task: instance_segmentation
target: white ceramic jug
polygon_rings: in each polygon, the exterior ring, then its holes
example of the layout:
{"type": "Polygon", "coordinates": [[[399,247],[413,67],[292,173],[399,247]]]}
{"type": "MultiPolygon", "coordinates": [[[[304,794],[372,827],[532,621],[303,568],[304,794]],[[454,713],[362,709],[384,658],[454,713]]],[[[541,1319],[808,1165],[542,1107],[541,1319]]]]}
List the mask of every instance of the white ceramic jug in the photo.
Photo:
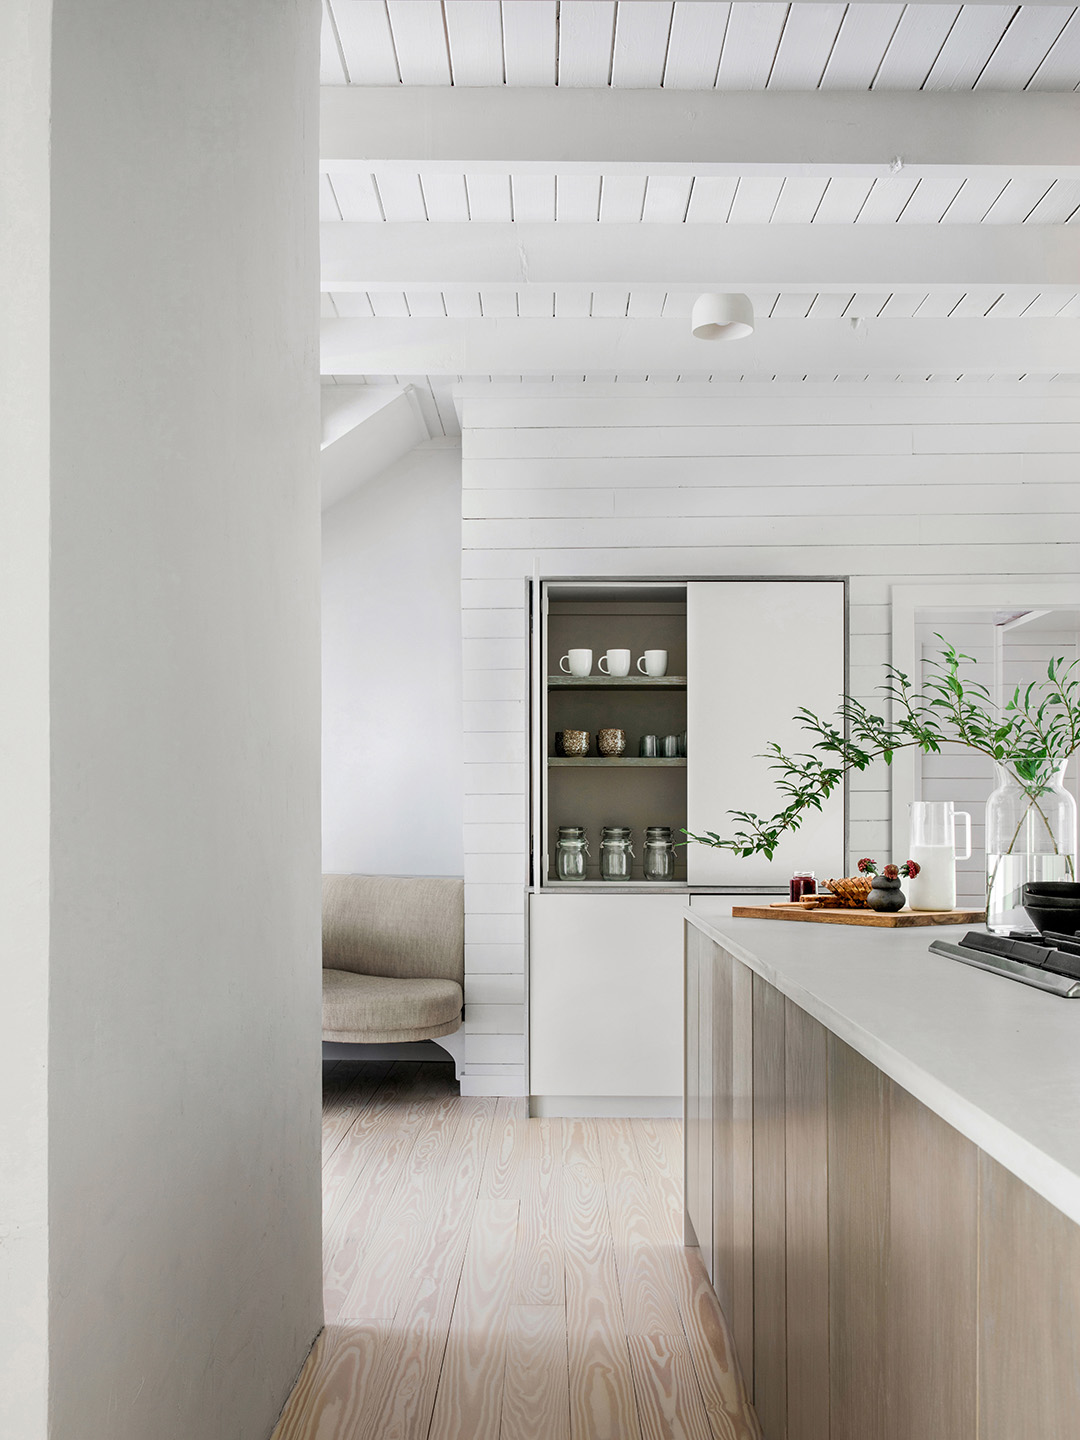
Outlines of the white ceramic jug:
{"type": "Polygon", "coordinates": [[[905,884],[910,907],[914,910],[947,910],[956,907],[956,860],[969,858],[971,854],[971,819],[968,813],[954,811],[954,801],[914,802],[911,806],[911,846],[909,858],[920,866],[920,873],[905,884]],[[958,857],[956,850],[955,827],[958,817],[966,821],[965,852],[958,857]]]}

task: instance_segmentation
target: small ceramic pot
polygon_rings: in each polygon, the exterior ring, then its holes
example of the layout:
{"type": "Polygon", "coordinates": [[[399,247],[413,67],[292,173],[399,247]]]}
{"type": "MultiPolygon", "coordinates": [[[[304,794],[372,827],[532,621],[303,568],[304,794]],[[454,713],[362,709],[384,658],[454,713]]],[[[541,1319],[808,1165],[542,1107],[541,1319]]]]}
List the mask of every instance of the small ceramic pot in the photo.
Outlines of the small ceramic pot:
{"type": "Polygon", "coordinates": [[[588,754],[590,742],[590,732],[573,729],[567,729],[556,733],[556,751],[566,757],[582,757],[588,754]]]}
{"type": "Polygon", "coordinates": [[[616,758],[622,756],[626,749],[626,734],[624,730],[612,728],[598,730],[597,739],[597,747],[600,755],[610,758],[616,758]]]}
{"type": "Polygon", "coordinates": [[[866,901],[867,907],[881,913],[891,913],[901,910],[907,901],[898,879],[887,878],[879,875],[874,877],[866,901]]]}

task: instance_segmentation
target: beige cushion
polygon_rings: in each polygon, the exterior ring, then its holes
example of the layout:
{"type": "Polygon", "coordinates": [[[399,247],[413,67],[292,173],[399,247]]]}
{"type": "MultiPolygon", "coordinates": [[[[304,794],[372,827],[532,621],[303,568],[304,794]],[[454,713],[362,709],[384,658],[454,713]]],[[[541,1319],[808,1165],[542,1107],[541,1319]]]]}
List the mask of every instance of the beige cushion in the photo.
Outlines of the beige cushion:
{"type": "Polygon", "coordinates": [[[327,875],[323,877],[323,964],[325,968],[374,976],[452,981],[464,985],[464,883],[457,878],[327,875]]]}
{"type": "Polygon", "coordinates": [[[463,998],[462,988],[456,981],[440,979],[401,979],[359,974],[332,968],[323,968],[323,1039],[363,1043],[384,1043],[430,1038],[451,1033],[460,1027],[463,998]]]}

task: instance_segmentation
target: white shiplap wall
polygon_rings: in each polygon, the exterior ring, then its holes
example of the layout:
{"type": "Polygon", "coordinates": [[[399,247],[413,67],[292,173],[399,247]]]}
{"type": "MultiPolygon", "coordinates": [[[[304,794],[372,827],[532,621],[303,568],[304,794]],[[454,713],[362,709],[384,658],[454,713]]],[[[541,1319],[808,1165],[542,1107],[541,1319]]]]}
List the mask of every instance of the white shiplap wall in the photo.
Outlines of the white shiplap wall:
{"type": "MultiPolygon", "coordinates": [[[[851,577],[851,682],[854,694],[871,699],[889,653],[891,584],[918,581],[998,580],[1011,574],[1063,580],[1078,570],[1080,527],[1080,395],[951,386],[712,387],[687,395],[647,387],[491,386],[462,397],[466,941],[466,1093],[521,1093],[525,1084],[526,664],[525,577],[533,574],[618,576],[847,574],[851,577]]],[[[889,773],[882,767],[856,779],[851,800],[850,846],[859,854],[889,851],[889,773]]]]}

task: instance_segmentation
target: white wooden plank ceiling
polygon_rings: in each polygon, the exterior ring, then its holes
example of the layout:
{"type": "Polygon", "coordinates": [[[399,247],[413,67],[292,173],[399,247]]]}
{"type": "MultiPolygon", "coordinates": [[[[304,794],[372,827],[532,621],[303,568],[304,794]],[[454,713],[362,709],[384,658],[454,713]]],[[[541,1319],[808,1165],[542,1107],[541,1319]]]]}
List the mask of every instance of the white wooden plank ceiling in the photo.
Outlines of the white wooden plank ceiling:
{"type": "MultiPolygon", "coordinates": [[[[326,293],[324,318],[531,318],[690,318],[694,295],[655,288],[627,289],[579,286],[548,289],[539,286],[517,289],[468,290],[462,289],[326,293]]],[[[756,317],[821,319],[886,317],[893,318],[959,318],[1080,317],[1080,292],[1071,288],[974,287],[969,289],[940,287],[931,292],[749,292],[756,317]]]]}
{"type": "Polygon", "coordinates": [[[1080,85],[1080,19],[1069,5],[921,4],[702,3],[693,0],[480,0],[325,0],[321,74],[325,84],[494,86],[499,85],[745,90],[778,89],[1076,90],[1080,85]]]}
{"type": "MultiPolygon", "coordinates": [[[[328,89],[325,105],[353,105],[377,94],[386,134],[370,140],[371,125],[355,125],[359,148],[329,149],[319,180],[324,234],[324,366],[344,377],[413,384],[433,435],[457,433],[450,389],[460,378],[561,379],[579,360],[595,381],[787,379],[1076,379],[1080,365],[1080,281],[1080,147],[1068,144],[1080,78],[1080,8],[1067,4],[715,3],[711,0],[323,0],[322,79],[328,89]],[[583,91],[863,92],[863,98],[815,98],[814,106],[953,106],[957,125],[931,125],[932,135],[959,136],[956,154],[871,163],[807,143],[794,160],[787,141],[806,127],[782,128],[778,152],[750,162],[739,138],[755,130],[752,120],[733,130],[738,154],[723,163],[682,163],[693,145],[677,143],[650,168],[634,144],[639,106],[677,103],[607,95],[605,105],[630,105],[616,156],[608,141],[575,149],[564,118],[562,164],[534,145],[526,163],[480,151],[493,97],[453,98],[452,87],[499,88],[505,100],[563,108],[579,101],[536,89],[583,91]],[[731,347],[684,343],[699,271],[748,248],[760,262],[745,279],[765,340],[749,365],[731,347]],[[440,125],[408,131],[399,111],[439,97],[451,131],[462,105],[473,106],[472,142],[413,154],[440,125]],[[1005,158],[1011,134],[996,113],[1004,107],[1058,107],[1064,123],[1036,119],[1005,158]],[[706,257],[691,275],[676,273],[676,253],[706,257]],[[428,99],[394,100],[391,90],[429,86],[428,99]],[[869,93],[952,92],[925,100],[869,93]],[[649,368],[653,333],[664,374],[649,368]],[[980,107],[966,150],[969,107],[980,107]]],[[[765,105],[770,119],[799,96],[716,99],[701,105],[765,105]]],[[[893,144],[909,140],[911,113],[905,109],[893,144]]],[[[553,133],[530,123],[528,137],[553,133]]]]}
{"type": "Polygon", "coordinates": [[[330,165],[321,178],[320,204],[322,221],[447,222],[488,221],[701,224],[1045,224],[1080,223],[1080,182],[1073,178],[912,178],[814,177],[626,175],[516,175],[423,173],[408,175],[393,167],[370,173],[330,165]]]}

